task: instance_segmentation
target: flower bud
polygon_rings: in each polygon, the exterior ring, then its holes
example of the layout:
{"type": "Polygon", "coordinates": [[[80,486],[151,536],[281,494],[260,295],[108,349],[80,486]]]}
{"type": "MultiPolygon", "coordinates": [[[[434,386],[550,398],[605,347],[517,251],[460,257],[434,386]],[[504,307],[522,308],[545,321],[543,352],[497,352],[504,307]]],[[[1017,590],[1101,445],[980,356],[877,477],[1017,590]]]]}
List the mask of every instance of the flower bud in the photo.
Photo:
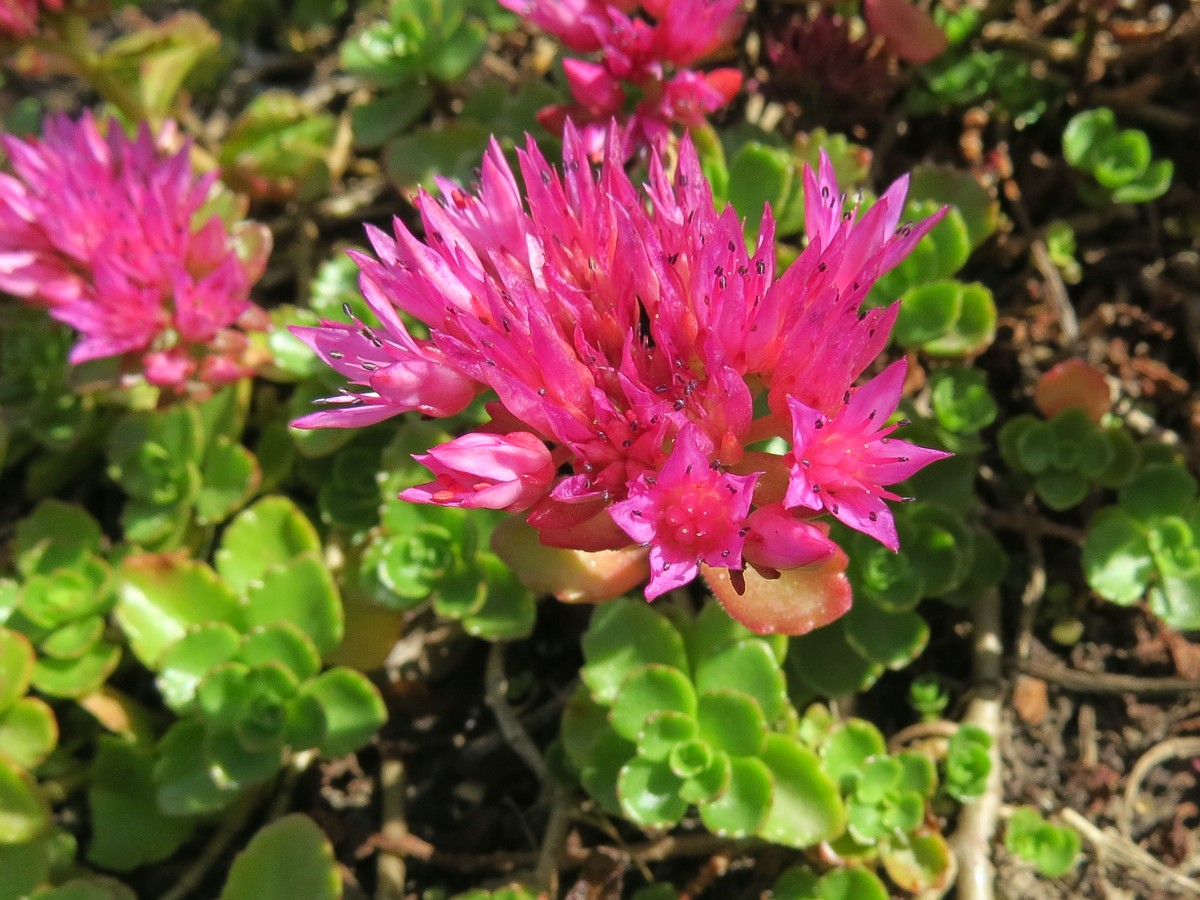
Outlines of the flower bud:
{"type": "Polygon", "coordinates": [[[429,468],[435,477],[435,481],[405,490],[400,496],[407,501],[457,507],[501,509],[515,512],[527,509],[546,491],[555,477],[556,469],[548,449],[540,439],[528,432],[513,432],[506,435],[471,433],[431,449],[428,454],[414,454],[414,460],[429,468]]]}

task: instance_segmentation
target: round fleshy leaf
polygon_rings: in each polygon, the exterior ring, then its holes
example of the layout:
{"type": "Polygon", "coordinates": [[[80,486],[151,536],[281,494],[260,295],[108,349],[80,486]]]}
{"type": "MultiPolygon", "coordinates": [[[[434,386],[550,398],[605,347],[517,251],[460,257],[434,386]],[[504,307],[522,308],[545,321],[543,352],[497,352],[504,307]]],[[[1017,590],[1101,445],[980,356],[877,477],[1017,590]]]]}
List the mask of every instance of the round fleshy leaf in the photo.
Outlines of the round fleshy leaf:
{"type": "Polygon", "coordinates": [[[220,435],[208,449],[201,472],[201,487],[195,501],[195,514],[198,525],[208,525],[222,521],[244,504],[255,494],[261,482],[261,471],[256,457],[243,445],[220,435]]]}
{"type": "Polygon", "coordinates": [[[766,579],[752,569],[744,572],[745,590],[739,593],[730,582],[728,569],[702,566],[701,572],[706,582],[721,604],[732,617],[758,635],[778,634],[801,635],[834,621],[847,611],[851,604],[851,590],[845,571],[848,559],[843,551],[837,550],[829,561],[801,568],[786,570],[777,579],[766,579]]]}
{"type": "Polygon", "coordinates": [[[564,707],[561,722],[561,735],[564,751],[569,760],[580,769],[590,764],[595,746],[604,734],[614,734],[608,719],[608,710],[594,701],[585,685],[580,684],[564,707]]]}
{"type": "Polygon", "coordinates": [[[34,667],[33,686],[43,693],[55,697],[78,698],[99,688],[118,665],[121,655],[121,647],[101,641],[94,645],[80,657],[72,659],[56,659],[48,656],[38,659],[34,667]]]}
{"type": "Polygon", "coordinates": [[[740,691],[755,698],[769,723],[780,716],[788,701],[784,675],[774,654],[764,641],[752,638],[734,643],[700,662],[695,677],[697,691],[703,693],[725,689],[740,691]]]}
{"type": "Polygon", "coordinates": [[[929,640],[929,627],[922,616],[911,611],[890,612],[869,601],[856,603],[843,620],[846,640],[864,658],[893,670],[901,669],[921,654],[929,640]]]}
{"type": "Polygon", "coordinates": [[[937,784],[936,769],[932,760],[924,754],[913,752],[902,752],[893,757],[901,764],[902,770],[900,785],[903,790],[909,791],[926,798],[931,797],[937,784]]]}
{"type": "Polygon", "coordinates": [[[18,843],[0,842],[0,897],[13,898],[24,898],[48,877],[50,866],[48,842],[44,837],[18,843]]]}
{"type": "MultiPolygon", "coordinates": [[[[731,643],[754,637],[754,633],[741,623],[731,617],[720,603],[706,603],[684,635],[693,672],[700,662],[731,643]]],[[[767,642],[781,664],[785,659],[788,643],[785,635],[777,634],[758,638],[767,642]]]]}
{"type": "Polygon", "coordinates": [[[1034,481],[1035,492],[1051,510],[1062,511],[1075,507],[1087,497],[1090,487],[1087,481],[1078,471],[1070,470],[1052,469],[1039,474],[1034,481]]]}
{"type": "Polygon", "coordinates": [[[536,599],[530,590],[524,586],[512,571],[493,553],[482,551],[475,558],[476,567],[482,570],[485,598],[481,606],[463,619],[464,629],[473,636],[492,641],[517,639],[527,637],[533,629],[536,617],[536,599]]]}
{"type": "Polygon", "coordinates": [[[625,765],[637,754],[637,746],[608,729],[600,735],[592,747],[588,762],[580,771],[580,783],[594,800],[607,812],[614,815],[622,815],[622,810],[617,794],[618,778],[625,765]]]}
{"type": "Polygon", "coordinates": [[[692,740],[676,744],[668,755],[667,762],[672,772],[682,780],[694,778],[706,771],[712,766],[715,758],[714,752],[708,744],[701,740],[692,740]]]}
{"type": "Polygon", "coordinates": [[[691,776],[683,779],[679,792],[681,798],[692,804],[701,804],[706,803],[721,795],[728,789],[731,777],[731,758],[725,753],[717,751],[711,753],[708,765],[691,776]]]}
{"type": "Polygon", "coordinates": [[[247,626],[266,626],[281,622],[288,622],[300,629],[322,654],[330,651],[340,642],[344,631],[343,612],[337,588],[329,571],[316,554],[306,554],[279,564],[263,574],[261,580],[247,587],[243,614],[247,626]]]}
{"type": "Polygon", "coordinates": [[[768,767],[775,781],[774,797],[769,814],[759,833],[765,839],[788,846],[801,848],[834,838],[844,830],[846,822],[845,812],[837,787],[825,772],[815,754],[792,739],[778,734],[770,734],[760,760],[768,767]]]}
{"type": "Polygon", "coordinates": [[[1180,631],[1188,631],[1200,629],[1200,569],[1196,569],[1180,574],[1164,572],[1158,585],[1151,588],[1147,597],[1150,610],[1171,627],[1180,631]]]}
{"type": "Polygon", "coordinates": [[[36,657],[32,644],[23,634],[0,627],[0,711],[7,709],[28,691],[33,672],[36,657]]]}
{"type": "Polygon", "coordinates": [[[622,769],[618,777],[617,792],[623,814],[633,822],[643,827],[665,829],[677,824],[687,809],[688,803],[679,796],[681,781],[665,762],[654,762],[636,757],[622,769]]]}
{"type": "Polygon", "coordinates": [[[804,866],[792,866],[783,872],[777,880],[771,892],[771,900],[820,900],[817,888],[819,879],[816,873],[804,866]]]}
{"type": "Polygon", "coordinates": [[[92,875],[85,878],[73,879],[63,884],[37,892],[31,896],[29,900],[137,900],[136,894],[117,879],[98,875],[92,875]]]}
{"type": "Polygon", "coordinates": [[[50,813],[48,805],[38,792],[35,780],[27,773],[0,754],[0,845],[25,843],[43,833],[50,823],[50,813]]]}
{"type": "Polygon", "coordinates": [[[215,560],[218,572],[235,591],[244,592],[251,582],[259,581],[269,569],[303,554],[320,551],[321,543],[314,526],[292,501],[282,495],[262,498],[235,518],[224,532],[215,560]]]}
{"type": "Polygon", "coordinates": [[[951,873],[951,853],[943,837],[935,832],[926,832],[918,834],[899,835],[890,839],[881,847],[880,856],[888,876],[902,889],[914,893],[940,890],[945,887],[951,873]]]}
{"type": "Polygon", "coordinates": [[[100,553],[103,535],[101,527],[91,515],[79,506],[51,498],[40,502],[36,508],[16,525],[15,550],[18,570],[27,577],[37,572],[47,573],[62,564],[63,550],[66,558],[77,556],[81,553],[100,553]]]}
{"type": "Polygon", "coordinates": [[[244,714],[248,713],[259,693],[275,694],[276,703],[294,694],[294,680],[284,667],[264,668],[256,671],[239,662],[232,661],[215,666],[205,674],[195,689],[196,711],[210,727],[221,729],[233,728],[244,714]]]}
{"type": "Polygon", "coordinates": [[[41,700],[33,697],[23,697],[0,713],[0,753],[21,768],[28,770],[35,768],[50,754],[58,741],[58,725],[52,709],[41,700]]]}
{"type": "Polygon", "coordinates": [[[257,833],[234,861],[219,900],[338,900],[342,893],[342,879],[331,845],[323,833],[312,820],[301,814],[292,814],[272,822],[257,833]]]}
{"type": "Polygon", "coordinates": [[[261,737],[250,747],[241,734],[232,730],[210,731],[205,742],[204,749],[214,781],[220,786],[240,790],[266,780],[278,772],[285,762],[285,755],[281,733],[276,743],[271,743],[261,737]]]}
{"type": "Polygon", "coordinates": [[[88,860],[104,868],[123,872],[167,858],[193,833],[196,824],[192,819],[166,815],[158,807],[153,773],[155,756],[152,751],[115,737],[101,736],[89,773],[88,802],[92,824],[91,841],[88,848],[88,860]]]}
{"type": "Polygon", "coordinates": [[[300,628],[290,622],[281,621],[268,626],[253,629],[245,636],[236,654],[238,660],[252,667],[261,666],[273,661],[280,663],[290,670],[298,682],[303,682],[316,675],[320,668],[320,657],[312,642],[300,628]]]}
{"type": "Polygon", "coordinates": [[[616,700],[623,682],[633,669],[655,663],[673,667],[688,672],[687,660],[682,636],[668,620],[651,609],[641,600],[619,599],[597,607],[582,642],[585,662],[580,675],[601,704],[610,705],[616,700]]]}
{"type": "Polygon", "coordinates": [[[1197,479],[1183,467],[1169,463],[1156,462],[1147,464],[1119,493],[1119,503],[1121,508],[1136,519],[1146,522],[1165,515],[1185,515],[1197,495],[1197,479]]]}
{"type": "Polygon", "coordinates": [[[118,600],[114,614],[135,655],[147,666],[154,668],[163,651],[183,637],[192,626],[214,621],[236,623],[240,618],[235,595],[213,570],[203,563],[171,555],[146,554],[126,557],[119,570],[118,600]]]}
{"type": "Polygon", "coordinates": [[[91,581],[83,572],[72,569],[60,569],[48,575],[35,575],[28,579],[22,587],[20,606],[22,613],[34,623],[44,628],[55,629],[76,619],[96,614],[106,601],[102,595],[98,596],[91,581]]]}
{"type": "Polygon", "coordinates": [[[284,741],[294,752],[317,747],[324,741],[327,729],[324,709],[315,697],[303,693],[286,701],[284,705],[284,741]]]}
{"type": "Polygon", "coordinates": [[[211,669],[234,658],[241,643],[241,635],[231,626],[218,621],[197,626],[165,650],[159,661],[156,683],[165,703],[174,711],[181,712],[189,706],[200,682],[211,669]]]}
{"type": "Polygon", "coordinates": [[[1134,603],[1143,595],[1154,574],[1154,561],[1144,527],[1121,508],[1106,508],[1093,518],[1084,541],[1082,556],[1082,567],[1089,586],[1108,601],[1126,605],[1134,603]]]}
{"type": "Polygon", "coordinates": [[[321,753],[328,757],[340,756],[355,751],[372,739],[387,719],[387,710],[379,693],[367,678],[359,673],[345,668],[336,668],[323,673],[302,686],[301,695],[313,697],[319,701],[325,714],[327,735],[321,744],[321,753]]]}
{"type": "Polygon", "coordinates": [[[793,640],[787,663],[789,673],[822,695],[829,697],[840,697],[865,689],[875,682],[884,669],[882,665],[867,660],[855,651],[846,638],[843,624],[839,621],[793,640]]]}
{"type": "Polygon", "coordinates": [[[831,871],[822,876],[817,886],[816,900],[888,900],[889,895],[886,888],[879,878],[867,869],[859,868],[845,868],[831,871]]]}
{"type": "Polygon", "coordinates": [[[840,785],[843,791],[849,791],[857,774],[861,771],[867,760],[886,752],[886,744],[880,731],[871,723],[861,719],[852,718],[836,724],[823,745],[821,752],[827,773],[840,785]]]}
{"type": "Polygon", "coordinates": [[[903,775],[903,765],[889,756],[881,756],[870,760],[863,766],[860,776],[855,784],[855,795],[861,800],[868,803],[880,803],[889,794],[898,788],[903,775]]]}
{"type": "Polygon", "coordinates": [[[193,719],[186,719],[178,722],[169,729],[160,741],[153,774],[158,808],[168,816],[187,817],[214,812],[224,808],[237,797],[237,789],[231,785],[219,784],[214,780],[211,766],[205,751],[206,731],[203,722],[193,719]]]}
{"type": "Polygon", "coordinates": [[[744,837],[758,833],[771,808],[774,789],[774,780],[769,769],[763,762],[754,758],[745,757],[729,759],[730,770],[728,787],[717,798],[700,806],[701,819],[709,830],[721,836],[744,837]]]}
{"type": "Polygon", "coordinates": [[[100,616],[88,616],[63,625],[40,640],[39,649],[43,655],[61,659],[76,659],[82,656],[95,645],[103,635],[105,628],[105,620],[100,616]]]}
{"type": "Polygon", "coordinates": [[[689,715],[671,711],[654,712],[646,719],[638,736],[637,751],[639,756],[650,761],[663,761],[678,744],[695,740],[699,731],[696,719],[689,715]]]}
{"type": "Polygon", "coordinates": [[[716,749],[736,757],[757,755],[762,750],[768,727],[760,705],[750,696],[738,690],[709,690],[700,696],[697,714],[700,737],[716,749]]]}
{"type": "Polygon", "coordinates": [[[647,717],[656,712],[671,711],[694,717],[697,706],[696,694],[689,679],[679,669],[659,664],[653,664],[632,670],[623,683],[612,707],[611,724],[617,733],[630,740],[637,740],[647,717]]]}

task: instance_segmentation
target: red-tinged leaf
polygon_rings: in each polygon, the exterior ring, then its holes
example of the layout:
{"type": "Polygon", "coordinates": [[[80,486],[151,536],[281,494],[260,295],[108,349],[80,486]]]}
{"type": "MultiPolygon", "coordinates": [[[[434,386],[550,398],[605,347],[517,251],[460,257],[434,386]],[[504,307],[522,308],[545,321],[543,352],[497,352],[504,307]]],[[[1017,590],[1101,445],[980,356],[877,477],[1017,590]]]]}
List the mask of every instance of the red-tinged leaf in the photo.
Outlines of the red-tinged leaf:
{"type": "Polygon", "coordinates": [[[711,590],[732,617],[759,635],[777,633],[800,635],[838,619],[851,608],[851,587],[845,574],[848,558],[839,548],[828,562],[807,567],[783,571],[778,579],[766,579],[750,568],[744,572],[745,590],[739,594],[732,585],[728,569],[702,567],[702,573],[711,590]]]}
{"type": "Polygon", "coordinates": [[[572,603],[595,603],[621,596],[648,578],[649,572],[645,548],[632,546],[621,549],[590,552],[550,547],[540,542],[538,531],[515,517],[502,523],[493,531],[491,548],[529,589],[538,593],[551,593],[561,601],[572,603]]]}
{"type": "Polygon", "coordinates": [[[1042,375],[1035,388],[1034,401],[1041,414],[1049,419],[1070,408],[1080,408],[1097,424],[1109,410],[1111,402],[1110,390],[1103,372],[1078,358],[1072,358],[1059,363],[1042,375]]]}
{"type": "Polygon", "coordinates": [[[946,49],[947,40],[945,35],[928,14],[916,7],[908,0],[863,0],[863,14],[870,29],[884,38],[888,49],[903,61],[918,65],[929,63],[946,49]]]}

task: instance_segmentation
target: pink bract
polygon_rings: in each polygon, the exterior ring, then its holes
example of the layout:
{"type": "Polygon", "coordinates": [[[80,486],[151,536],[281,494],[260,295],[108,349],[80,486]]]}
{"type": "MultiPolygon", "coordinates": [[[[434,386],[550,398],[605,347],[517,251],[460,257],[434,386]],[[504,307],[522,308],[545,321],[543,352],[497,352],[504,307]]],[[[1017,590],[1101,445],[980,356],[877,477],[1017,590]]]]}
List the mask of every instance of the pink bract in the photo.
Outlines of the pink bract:
{"type": "MultiPolygon", "coordinates": [[[[230,228],[218,216],[204,213],[216,178],[193,173],[187,145],[172,155],[163,152],[147,125],[131,140],[111,121],[104,133],[87,113],[77,123],[63,116],[48,118],[41,140],[2,139],[14,174],[0,174],[0,290],[46,308],[52,317],[73,327],[80,336],[69,357],[74,364],[105,357],[122,357],[122,368],[166,389],[203,391],[250,373],[246,327],[260,327],[264,313],[248,300],[250,288],[262,270],[269,247],[269,232],[248,222],[230,228]]],[[[158,138],[165,141],[174,133],[169,126],[158,138]]]]}
{"type": "Polygon", "coordinates": [[[703,565],[739,574],[747,564],[769,578],[784,570],[824,565],[835,549],[813,519],[828,513],[895,546],[885,488],[945,454],[892,439],[886,423],[901,397],[903,363],[857,388],[855,383],[884,347],[896,308],[861,310],[861,302],[878,277],[899,262],[937,220],[900,225],[906,183],[901,179],[861,217],[847,209],[827,158],[805,176],[808,245],[782,277],[775,277],[774,218],[765,211],[756,245],[748,250],[736,212],[717,211],[694,149],[685,138],[673,177],[653,155],[647,187],[635,189],[612,142],[598,171],[589,165],[580,133],[566,125],[562,175],[550,166],[531,139],[518,155],[524,192],[496,143],[488,150],[473,194],[446,183],[442,203],[422,192],[416,200],[426,238],[422,241],[397,219],[392,236],[369,229],[374,254],[357,254],[364,297],[380,324],[326,322],[297,332],[358,387],[333,397],[327,409],[296,424],[355,426],[410,410],[447,416],[483,392],[492,420],[474,437],[458,438],[421,458],[436,477],[410,498],[444,505],[468,505],[472,494],[522,510],[547,545],[589,551],[647,545],[652,573],[647,597],[687,583],[703,565]],[[770,438],[794,443],[784,455],[759,449],[770,438]],[[407,386],[401,396],[381,389],[377,375],[407,386]],[[545,458],[529,441],[544,443],[545,458]]]}

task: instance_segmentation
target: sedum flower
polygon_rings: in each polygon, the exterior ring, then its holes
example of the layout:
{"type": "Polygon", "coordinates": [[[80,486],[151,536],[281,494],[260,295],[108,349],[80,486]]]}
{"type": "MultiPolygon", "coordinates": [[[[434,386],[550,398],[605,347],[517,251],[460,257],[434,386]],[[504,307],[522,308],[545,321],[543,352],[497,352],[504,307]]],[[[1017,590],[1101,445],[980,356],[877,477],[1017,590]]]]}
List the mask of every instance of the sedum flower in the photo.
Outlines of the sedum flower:
{"type": "Polygon", "coordinates": [[[435,475],[435,481],[404,490],[400,496],[408,501],[466,508],[486,508],[518,512],[526,509],[547,490],[555,476],[555,468],[550,452],[540,438],[527,432],[514,432],[506,435],[470,433],[433,449],[427,454],[418,454],[413,457],[435,475]]]}
{"type": "Polygon", "coordinates": [[[665,463],[657,474],[642,473],[630,486],[628,498],[609,507],[609,515],[633,541],[650,546],[651,579],[645,593],[648,600],[691,581],[699,572],[700,564],[741,570],[746,523],[758,474],[741,476],[724,473],[711,465],[712,448],[706,436],[693,423],[684,424],[665,463]]]}
{"type": "MultiPolygon", "coordinates": [[[[898,403],[904,370],[895,367],[857,389],[855,383],[883,349],[897,308],[859,309],[876,278],[899,262],[936,221],[900,225],[906,182],[902,179],[861,217],[846,209],[827,159],[805,175],[808,244],[789,270],[776,278],[773,217],[765,211],[756,246],[748,249],[735,211],[717,211],[694,149],[685,138],[673,178],[652,155],[646,188],[634,188],[613,142],[599,171],[590,167],[581,135],[566,125],[561,175],[544,159],[532,139],[518,156],[524,192],[495,142],[485,156],[477,189],[470,193],[446,182],[442,203],[422,192],[416,200],[426,238],[422,242],[398,219],[392,236],[369,228],[374,254],[357,254],[362,292],[379,325],[329,322],[294,330],[358,388],[331,398],[325,409],[296,423],[302,427],[359,425],[411,410],[448,416],[482,393],[492,422],[419,458],[436,479],[405,494],[408,499],[446,505],[522,509],[546,546],[592,551],[647,545],[651,564],[648,598],[690,582],[703,567],[726,572],[739,588],[747,566],[765,578],[829,563],[813,585],[845,580],[819,517],[829,513],[895,546],[877,509],[895,496],[883,489],[944,454],[889,439],[885,421],[898,403]],[[795,443],[788,453],[761,450],[769,439],[795,443]]],[[[820,618],[806,613],[784,620],[807,628],[820,618]]],[[[750,610],[743,619],[770,628],[750,610]]]]}
{"type": "Polygon", "coordinates": [[[261,273],[269,247],[269,234],[259,226],[243,223],[231,227],[208,209],[216,178],[193,173],[187,146],[172,155],[159,150],[174,134],[169,126],[156,139],[145,124],[133,140],[111,121],[104,132],[88,113],[76,122],[62,116],[49,118],[42,139],[2,138],[14,174],[0,174],[0,290],[47,309],[49,315],[80,333],[69,359],[75,364],[106,357],[120,357],[123,371],[137,373],[151,383],[174,391],[203,390],[240,378],[252,369],[245,327],[259,327],[263,314],[249,299],[250,287],[261,273]]]}
{"type": "Polygon", "coordinates": [[[40,14],[44,10],[58,11],[62,9],[64,0],[0,0],[0,37],[17,38],[29,37],[37,32],[40,14]]]}
{"type": "Polygon", "coordinates": [[[613,3],[600,0],[501,0],[502,5],[559,38],[567,48],[579,53],[597,53],[596,61],[565,58],[564,69],[574,103],[547,107],[539,113],[539,120],[550,130],[560,134],[568,117],[578,126],[591,159],[600,160],[613,118],[620,122],[619,143],[625,158],[644,148],[664,149],[675,125],[692,128],[703,125],[708,115],[727,104],[741,87],[741,72],[727,67],[703,74],[688,67],[732,43],[740,32],[744,21],[739,0],[649,0],[641,4],[642,11],[654,20],[634,16],[638,3],[613,3]],[[631,92],[639,98],[631,110],[626,107],[631,92]]]}
{"type": "Polygon", "coordinates": [[[884,425],[898,405],[908,362],[901,359],[861,387],[847,393],[843,405],[831,416],[791,396],[788,401],[794,427],[788,486],[784,506],[827,511],[848,526],[872,536],[891,549],[898,550],[899,542],[893,516],[884,501],[903,499],[883,488],[910,477],[926,465],[951,454],[919,446],[889,437],[899,425],[884,425]]]}

